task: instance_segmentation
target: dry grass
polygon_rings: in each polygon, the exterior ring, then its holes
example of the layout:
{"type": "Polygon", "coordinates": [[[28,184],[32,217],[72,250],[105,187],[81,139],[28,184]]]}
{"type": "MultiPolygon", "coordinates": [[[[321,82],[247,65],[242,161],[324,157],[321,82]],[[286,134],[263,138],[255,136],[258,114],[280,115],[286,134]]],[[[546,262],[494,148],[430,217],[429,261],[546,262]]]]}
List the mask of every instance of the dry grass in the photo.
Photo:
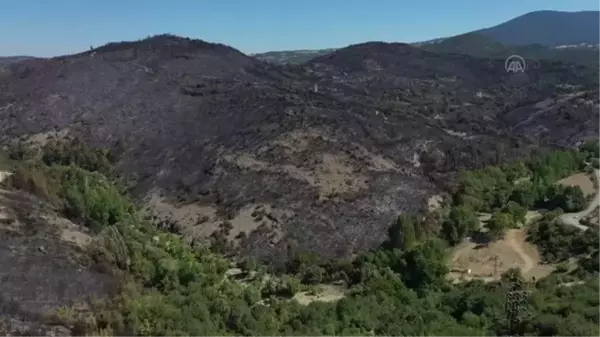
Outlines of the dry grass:
{"type": "Polygon", "coordinates": [[[18,165],[11,176],[4,176],[8,177],[7,182],[9,185],[17,189],[32,193],[33,194],[46,200],[55,206],[61,203],[57,193],[59,189],[55,182],[46,175],[46,172],[39,168],[27,165],[18,165]]]}

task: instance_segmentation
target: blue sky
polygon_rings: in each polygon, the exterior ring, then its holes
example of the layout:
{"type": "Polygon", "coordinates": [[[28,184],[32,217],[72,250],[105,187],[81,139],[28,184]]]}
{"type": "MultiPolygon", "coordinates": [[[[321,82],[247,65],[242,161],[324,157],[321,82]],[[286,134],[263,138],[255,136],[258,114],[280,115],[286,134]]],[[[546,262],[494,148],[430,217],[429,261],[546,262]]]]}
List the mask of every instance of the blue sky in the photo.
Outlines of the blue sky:
{"type": "Polygon", "coordinates": [[[53,56],[77,52],[112,41],[132,40],[160,33],[171,33],[230,45],[246,53],[262,52],[271,50],[312,49],[346,46],[350,44],[376,40],[383,41],[413,42],[458,34],[495,25],[530,11],[545,9],[570,11],[599,10],[599,0],[506,0],[502,1],[480,0],[410,0],[278,0],[162,0],[2,0],[0,7],[0,55],[53,56]]]}

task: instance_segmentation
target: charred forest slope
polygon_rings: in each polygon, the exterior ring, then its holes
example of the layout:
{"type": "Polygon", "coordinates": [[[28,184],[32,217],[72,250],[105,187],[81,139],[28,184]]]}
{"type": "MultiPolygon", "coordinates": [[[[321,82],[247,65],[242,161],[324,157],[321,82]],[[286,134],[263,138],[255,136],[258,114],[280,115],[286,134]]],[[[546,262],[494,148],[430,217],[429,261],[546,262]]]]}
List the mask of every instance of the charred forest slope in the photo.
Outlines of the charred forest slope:
{"type": "Polygon", "coordinates": [[[143,41],[114,43],[84,53],[57,58],[25,60],[0,73],[0,133],[4,144],[25,136],[46,135],[54,131],[64,131],[95,146],[113,149],[118,155],[120,172],[132,182],[136,195],[154,205],[166,206],[191,235],[207,235],[224,227],[238,252],[281,262],[290,251],[316,251],[329,256],[346,256],[378,245],[384,239],[388,223],[401,212],[423,207],[460,166],[472,167],[520,157],[541,143],[571,146],[584,139],[598,136],[597,89],[597,73],[587,68],[553,61],[542,62],[526,74],[506,75],[503,62],[460,55],[437,54],[401,44],[369,43],[352,46],[318,58],[302,66],[279,67],[261,62],[226,46],[161,34],[143,41]]]}

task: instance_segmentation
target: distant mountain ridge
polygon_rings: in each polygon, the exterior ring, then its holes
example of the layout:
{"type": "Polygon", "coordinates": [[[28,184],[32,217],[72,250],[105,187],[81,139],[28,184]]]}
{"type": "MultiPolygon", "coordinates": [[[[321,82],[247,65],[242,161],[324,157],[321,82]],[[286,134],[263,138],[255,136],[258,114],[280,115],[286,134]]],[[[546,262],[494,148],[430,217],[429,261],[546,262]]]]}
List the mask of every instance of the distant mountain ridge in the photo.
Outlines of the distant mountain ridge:
{"type": "Polygon", "coordinates": [[[448,39],[468,34],[476,34],[490,38],[505,45],[519,46],[537,44],[550,47],[592,45],[597,46],[600,42],[599,28],[600,24],[600,11],[567,12],[553,11],[535,11],[520,16],[495,26],[453,36],[438,38],[415,43],[419,45],[440,43],[448,39]]]}
{"type": "MultiPolygon", "coordinates": [[[[598,64],[597,49],[600,42],[599,30],[600,22],[600,11],[569,12],[549,11],[537,11],[528,13],[498,25],[455,36],[438,38],[412,44],[426,49],[439,52],[455,52],[483,57],[494,57],[506,52],[516,52],[525,54],[524,57],[530,57],[546,59],[553,58],[590,65],[598,64]],[[569,49],[559,52],[554,49],[569,49]]],[[[335,48],[314,50],[268,52],[252,55],[262,60],[273,63],[303,63],[312,58],[333,52],[335,48]]]]}
{"type": "Polygon", "coordinates": [[[284,64],[288,63],[295,64],[304,63],[318,56],[330,53],[336,50],[335,48],[327,48],[329,49],[307,50],[276,51],[273,51],[264,53],[252,54],[250,55],[267,62],[279,64],[284,64]]]}
{"type": "Polygon", "coordinates": [[[419,45],[420,48],[431,51],[441,53],[448,53],[465,54],[477,57],[494,58],[505,58],[509,55],[516,54],[530,60],[552,59],[581,64],[591,67],[598,67],[599,62],[598,57],[598,45],[579,45],[560,47],[549,47],[538,44],[534,44],[519,46],[506,45],[490,38],[476,33],[469,33],[442,40],[436,43],[423,44],[419,45]]]}
{"type": "Polygon", "coordinates": [[[21,61],[33,58],[34,57],[28,56],[8,56],[4,57],[0,56],[0,66],[5,65],[12,63],[21,61]]]}
{"type": "Polygon", "coordinates": [[[498,25],[473,32],[493,39],[503,44],[520,46],[524,45],[537,44],[551,47],[563,45],[577,45],[583,43],[597,45],[600,39],[599,27],[600,23],[599,11],[564,12],[554,11],[537,11],[528,13],[498,25]]]}

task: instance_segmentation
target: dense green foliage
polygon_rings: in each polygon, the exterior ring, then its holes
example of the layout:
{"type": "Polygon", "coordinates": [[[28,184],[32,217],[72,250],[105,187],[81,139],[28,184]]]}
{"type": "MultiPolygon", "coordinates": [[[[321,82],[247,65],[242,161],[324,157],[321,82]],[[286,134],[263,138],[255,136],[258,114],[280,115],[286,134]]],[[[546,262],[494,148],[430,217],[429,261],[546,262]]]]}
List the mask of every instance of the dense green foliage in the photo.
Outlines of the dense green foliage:
{"type": "Polygon", "coordinates": [[[93,149],[86,146],[84,142],[76,139],[71,139],[64,141],[55,141],[47,143],[42,150],[42,161],[48,165],[60,164],[58,165],[76,165],[88,171],[99,172],[107,175],[111,175],[112,169],[111,162],[115,160],[112,152],[105,150],[93,149]]]}
{"type": "Polygon", "coordinates": [[[600,157],[600,142],[598,141],[591,140],[584,143],[582,147],[581,146],[581,150],[586,156],[586,160],[597,159],[600,157]]]}
{"type": "MultiPolygon", "coordinates": [[[[500,282],[485,283],[478,281],[452,285],[447,281],[446,242],[420,231],[423,217],[403,214],[390,229],[390,238],[384,247],[365,254],[350,262],[325,263],[312,254],[302,254],[291,260],[288,267],[289,275],[267,276],[264,269],[251,260],[242,262],[243,279],[227,276],[232,263],[204,247],[192,246],[176,235],[164,232],[142,217],[130,199],[105,176],[60,159],[53,163],[22,164],[15,172],[12,184],[58,201],[66,215],[98,229],[99,233],[89,251],[98,264],[105,265],[123,280],[123,289],[117,298],[93,304],[91,312],[73,320],[73,333],[136,335],[374,335],[498,335],[508,333],[504,312],[506,292],[516,286],[531,287],[532,294],[527,304],[528,317],[520,332],[538,335],[599,335],[597,270],[588,267],[594,262],[586,259],[577,270],[585,282],[568,287],[560,286],[562,275],[555,275],[534,285],[527,285],[516,270],[508,272],[500,282]],[[349,286],[346,297],[336,302],[302,305],[289,298],[306,285],[335,279],[345,280],[349,286]]],[[[544,190],[551,182],[579,168],[578,155],[568,152],[544,155],[541,161],[464,173],[454,204],[441,210],[442,231],[455,241],[477,225],[476,211],[495,209],[494,220],[503,228],[523,219],[523,203],[514,200],[515,181],[527,176],[544,190]],[[574,161],[566,164],[557,160],[565,158],[574,161]],[[549,169],[539,163],[554,165],[549,169]]],[[[545,244],[548,231],[543,223],[537,232],[540,243],[545,244]]],[[[578,251],[585,244],[573,239],[568,244],[568,251],[578,251]]],[[[541,202],[543,193],[534,195],[532,202],[541,202]]]]}
{"type": "MultiPolygon", "coordinates": [[[[544,215],[542,219],[534,224],[529,229],[529,239],[538,246],[543,257],[548,262],[563,262],[572,257],[593,254],[595,250],[597,252],[600,245],[598,228],[590,228],[586,232],[571,226],[564,226],[556,221],[556,217],[560,212],[551,212],[544,215]]],[[[597,263],[594,270],[598,270],[597,263]]]]}
{"type": "Polygon", "coordinates": [[[461,172],[448,217],[443,222],[441,232],[444,238],[452,244],[460,242],[462,238],[477,230],[477,213],[491,213],[492,217],[487,225],[491,239],[500,237],[505,229],[524,223],[526,210],[534,207],[551,210],[559,208],[568,212],[575,212],[584,209],[586,205],[586,199],[580,187],[556,185],[557,181],[572,174],[583,170],[592,159],[598,156],[598,141],[586,143],[580,150],[558,150],[539,153],[528,160],[500,166],[491,166],[478,170],[461,172]]]}

